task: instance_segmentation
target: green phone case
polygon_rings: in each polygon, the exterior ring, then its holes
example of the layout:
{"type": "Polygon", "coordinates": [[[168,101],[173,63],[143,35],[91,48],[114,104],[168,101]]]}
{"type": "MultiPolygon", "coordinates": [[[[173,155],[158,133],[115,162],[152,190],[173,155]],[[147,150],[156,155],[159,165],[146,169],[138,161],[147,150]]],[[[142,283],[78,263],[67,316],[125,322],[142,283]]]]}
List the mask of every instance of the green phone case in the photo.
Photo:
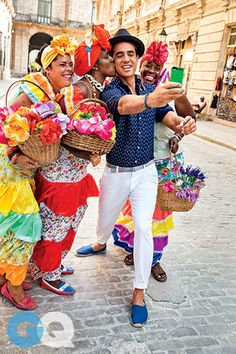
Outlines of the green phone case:
{"type": "Polygon", "coordinates": [[[182,84],[183,80],[183,75],[184,69],[180,67],[172,67],[171,72],[170,78],[170,82],[174,82],[182,84]]]}

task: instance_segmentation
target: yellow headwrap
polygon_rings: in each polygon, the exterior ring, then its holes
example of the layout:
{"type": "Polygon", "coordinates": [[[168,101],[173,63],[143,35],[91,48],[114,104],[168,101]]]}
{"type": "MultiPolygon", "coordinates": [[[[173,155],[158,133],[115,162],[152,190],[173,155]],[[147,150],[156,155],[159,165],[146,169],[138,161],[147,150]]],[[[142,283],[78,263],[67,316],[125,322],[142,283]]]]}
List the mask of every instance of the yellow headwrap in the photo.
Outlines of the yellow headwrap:
{"type": "Polygon", "coordinates": [[[74,39],[73,39],[66,34],[60,34],[62,35],[55,36],[50,43],[50,45],[44,49],[41,58],[42,65],[44,70],[47,68],[56,57],[59,54],[63,56],[67,54],[73,55],[75,50],[78,46],[78,42],[74,39]]]}

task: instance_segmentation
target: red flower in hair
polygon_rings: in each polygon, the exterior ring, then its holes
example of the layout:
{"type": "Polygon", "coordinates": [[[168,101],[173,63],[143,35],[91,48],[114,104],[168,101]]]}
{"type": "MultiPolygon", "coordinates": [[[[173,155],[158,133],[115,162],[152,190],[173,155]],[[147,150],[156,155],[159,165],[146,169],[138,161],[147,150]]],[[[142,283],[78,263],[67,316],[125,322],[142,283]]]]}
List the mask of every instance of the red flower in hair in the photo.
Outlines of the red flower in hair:
{"type": "Polygon", "coordinates": [[[167,44],[160,41],[160,42],[155,41],[155,42],[150,43],[146,50],[146,52],[143,56],[141,61],[141,65],[145,59],[147,61],[150,62],[155,62],[155,63],[163,66],[166,61],[168,57],[168,46],[167,44]]]}
{"type": "Polygon", "coordinates": [[[109,41],[110,37],[110,35],[108,31],[106,30],[105,29],[103,24],[99,25],[94,25],[93,27],[94,33],[95,35],[98,40],[100,46],[105,50],[110,51],[111,49],[111,45],[109,41]]]}

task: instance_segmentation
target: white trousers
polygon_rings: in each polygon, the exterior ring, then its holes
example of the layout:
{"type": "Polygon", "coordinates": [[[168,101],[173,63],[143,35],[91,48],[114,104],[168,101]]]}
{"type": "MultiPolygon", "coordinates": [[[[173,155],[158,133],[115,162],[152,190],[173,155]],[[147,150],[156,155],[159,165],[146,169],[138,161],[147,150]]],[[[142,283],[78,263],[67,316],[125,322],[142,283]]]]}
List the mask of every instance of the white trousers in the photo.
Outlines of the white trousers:
{"type": "Polygon", "coordinates": [[[134,288],[143,289],[147,289],[148,281],[150,275],[153,256],[152,220],[156,202],[158,178],[155,165],[154,163],[142,169],[134,172],[111,172],[111,168],[106,167],[100,182],[100,192],[97,231],[98,243],[105,244],[111,235],[116,221],[120,212],[127,199],[129,199],[132,207],[132,211],[135,235],[134,242],[134,257],[135,273],[134,288]]]}

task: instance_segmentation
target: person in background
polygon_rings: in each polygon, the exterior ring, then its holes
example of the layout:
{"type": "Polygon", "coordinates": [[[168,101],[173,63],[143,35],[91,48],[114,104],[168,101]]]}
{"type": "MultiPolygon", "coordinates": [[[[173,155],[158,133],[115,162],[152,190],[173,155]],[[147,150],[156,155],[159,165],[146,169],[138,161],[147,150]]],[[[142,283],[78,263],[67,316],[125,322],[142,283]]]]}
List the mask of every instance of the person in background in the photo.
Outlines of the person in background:
{"type": "MultiPolygon", "coordinates": [[[[173,178],[177,178],[177,171],[184,162],[183,150],[180,142],[181,138],[180,134],[173,134],[173,131],[161,122],[154,123],[154,153],[155,163],[160,181],[166,181],[170,179],[170,146],[173,153],[179,152],[172,158],[173,174],[173,178]]],[[[168,242],[168,235],[170,231],[174,227],[173,222],[173,216],[171,211],[159,210],[157,203],[153,214],[152,229],[154,251],[151,272],[154,278],[158,281],[163,282],[167,280],[166,273],[160,264],[164,249],[168,242]]],[[[164,79],[163,70],[164,65],[168,57],[167,43],[155,42],[150,43],[140,62],[140,74],[143,82],[148,83],[157,87],[160,83],[160,76],[164,79]]],[[[118,218],[113,231],[114,244],[122,248],[129,253],[124,260],[126,265],[134,265],[133,255],[134,245],[134,229],[132,216],[131,203],[127,201],[118,218]]],[[[170,103],[180,117],[190,116],[195,119],[195,114],[187,97],[183,95],[170,103]]]]}
{"type": "Polygon", "coordinates": [[[195,113],[201,113],[206,106],[207,105],[205,101],[205,97],[204,96],[200,96],[200,100],[199,103],[195,104],[192,104],[193,109],[195,113]]]}

